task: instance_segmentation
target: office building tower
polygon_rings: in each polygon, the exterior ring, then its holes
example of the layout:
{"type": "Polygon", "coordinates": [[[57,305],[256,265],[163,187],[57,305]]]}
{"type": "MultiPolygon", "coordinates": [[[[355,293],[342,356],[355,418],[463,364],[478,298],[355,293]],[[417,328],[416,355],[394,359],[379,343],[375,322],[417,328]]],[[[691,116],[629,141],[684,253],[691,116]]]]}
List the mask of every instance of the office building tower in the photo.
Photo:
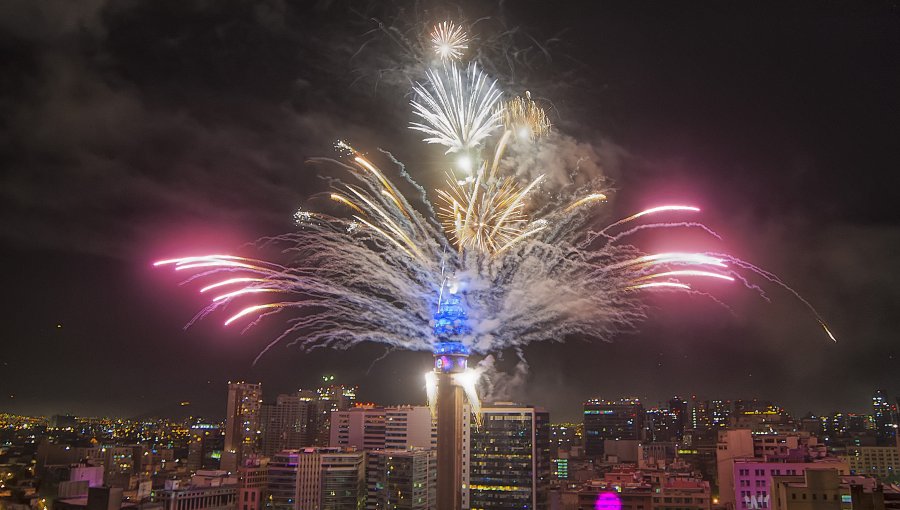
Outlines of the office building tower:
{"type": "Polygon", "coordinates": [[[337,447],[353,447],[359,450],[366,450],[383,449],[385,445],[385,408],[371,406],[369,407],[358,407],[348,410],[340,410],[332,411],[330,417],[331,422],[329,445],[337,447]]]}
{"type": "Polygon", "coordinates": [[[188,447],[187,467],[191,472],[203,469],[219,469],[221,466],[220,462],[223,448],[224,448],[224,437],[222,429],[218,424],[204,423],[196,423],[191,426],[190,433],[190,440],[188,447]]]}
{"type": "Polygon", "coordinates": [[[298,457],[298,478],[297,509],[345,510],[363,510],[366,500],[365,469],[365,454],[347,449],[326,447],[300,449],[298,457]]]}
{"type": "Polygon", "coordinates": [[[226,424],[224,438],[224,447],[221,458],[221,469],[234,473],[245,459],[258,452],[260,429],[260,408],[262,400],[261,384],[238,382],[228,384],[228,398],[226,410],[226,424]]]}
{"type": "Polygon", "coordinates": [[[679,419],[675,412],[668,409],[658,409],[654,408],[646,411],[644,417],[644,437],[647,441],[654,442],[674,442],[680,439],[678,432],[679,428],[678,424],[679,419]]]}
{"type": "Polygon", "coordinates": [[[323,386],[317,389],[315,404],[310,407],[309,429],[310,439],[310,444],[317,446],[327,446],[330,442],[331,412],[348,410],[355,406],[357,387],[348,386],[340,384],[333,384],[334,376],[323,376],[323,386]]]}
{"type": "Polygon", "coordinates": [[[409,448],[407,449],[387,449],[370,452],[369,457],[367,477],[368,483],[374,490],[370,491],[366,508],[376,510],[432,510],[436,508],[437,466],[436,449],[409,448]]]}
{"type": "Polygon", "coordinates": [[[584,434],[585,454],[594,457],[602,457],[604,453],[604,440],[641,440],[644,426],[644,408],[637,398],[624,398],[619,400],[611,400],[593,399],[584,403],[584,434]]]}
{"type": "Polygon", "coordinates": [[[317,398],[315,392],[301,390],[296,393],[278,395],[275,403],[263,404],[261,408],[261,423],[262,437],[261,454],[270,457],[281,450],[290,449],[297,449],[315,445],[316,423],[318,406],[316,402],[317,398]]]}
{"type": "Polygon", "coordinates": [[[271,458],[268,464],[266,492],[272,510],[295,510],[298,492],[298,466],[299,450],[286,450],[277,453],[271,458]]]}
{"type": "Polygon", "coordinates": [[[473,423],[469,430],[468,493],[468,508],[491,509],[503,509],[516,508],[534,510],[544,510],[548,508],[548,492],[550,477],[550,448],[549,413],[539,408],[508,403],[496,403],[482,408],[483,424],[477,428],[473,423]]]}
{"type": "Polygon", "coordinates": [[[342,411],[331,412],[331,421],[329,446],[354,447],[361,450],[387,449],[405,449],[410,447],[431,448],[436,447],[436,437],[435,424],[429,408],[425,406],[409,406],[383,407],[368,406],[342,411]]]}
{"type": "Polygon", "coordinates": [[[683,437],[685,428],[689,425],[688,406],[688,402],[680,397],[676,396],[669,400],[668,405],[668,412],[673,416],[674,436],[674,440],[680,442],[683,437]]]}
{"type": "Polygon", "coordinates": [[[709,406],[710,422],[713,429],[718,429],[729,427],[733,412],[731,401],[715,400],[711,400],[709,406]]]}
{"type": "Polygon", "coordinates": [[[332,410],[346,410],[352,408],[356,402],[356,395],[358,391],[358,387],[341,384],[335,384],[333,375],[323,376],[323,386],[317,389],[316,392],[320,401],[326,401],[331,403],[332,410]]]}
{"type": "Polygon", "coordinates": [[[431,410],[426,406],[399,406],[385,408],[385,448],[392,449],[423,448],[436,448],[436,433],[435,422],[431,414],[431,410]]]}
{"type": "Polygon", "coordinates": [[[711,406],[709,400],[701,399],[696,396],[692,396],[690,410],[690,414],[689,427],[693,430],[701,432],[705,432],[711,430],[713,427],[710,410],[711,406]]]}
{"type": "Polygon", "coordinates": [[[366,499],[365,472],[365,454],[348,449],[324,447],[310,447],[298,450],[286,450],[278,453],[269,461],[267,490],[271,510],[304,510],[308,509],[327,510],[363,510],[366,499]]]}

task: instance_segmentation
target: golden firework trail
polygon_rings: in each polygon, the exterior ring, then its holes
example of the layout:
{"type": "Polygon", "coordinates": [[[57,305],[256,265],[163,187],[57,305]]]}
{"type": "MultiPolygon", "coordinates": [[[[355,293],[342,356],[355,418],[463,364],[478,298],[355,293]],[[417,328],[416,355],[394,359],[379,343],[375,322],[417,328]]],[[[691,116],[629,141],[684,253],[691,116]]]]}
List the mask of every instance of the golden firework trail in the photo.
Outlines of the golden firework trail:
{"type": "Polygon", "coordinates": [[[532,100],[530,92],[526,91],[524,97],[518,96],[502,104],[501,109],[501,115],[505,129],[514,133],[520,139],[534,140],[548,134],[551,129],[551,124],[544,110],[532,100]]]}
{"type": "Polygon", "coordinates": [[[439,200],[438,215],[448,236],[460,251],[468,249],[488,254],[497,254],[540,230],[529,227],[529,218],[524,209],[526,196],[542,181],[543,176],[537,177],[524,187],[513,177],[498,179],[495,175],[509,136],[508,131],[498,143],[490,170],[481,164],[474,178],[461,181],[448,177],[447,188],[436,190],[439,200]]]}

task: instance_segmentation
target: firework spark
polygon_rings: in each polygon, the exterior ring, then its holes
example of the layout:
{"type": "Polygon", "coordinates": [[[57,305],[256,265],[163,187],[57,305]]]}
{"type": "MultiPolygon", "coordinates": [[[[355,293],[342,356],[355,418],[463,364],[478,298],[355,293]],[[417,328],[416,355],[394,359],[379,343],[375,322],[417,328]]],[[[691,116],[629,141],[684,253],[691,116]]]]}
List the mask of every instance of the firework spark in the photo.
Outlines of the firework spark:
{"type": "Polygon", "coordinates": [[[565,211],[567,213],[572,211],[580,207],[594,202],[605,201],[607,200],[607,196],[602,193],[592,193],[582,198],[577,200],[568,206],[565,211]]]}
{"type": "Polygon", "coordinates": [[[551,124],[544,110],[532,100],[530,92],[526,91],[525,97],[518,96],[504,103],[501,108],[502,121],[506,129],[513,132],[520,139],[534,140],[549,133],[551,128],[551,124]]]}
{"type": "Polygon", "coordinates": [[[637,281],[660,278],[683,276],[688,276],[714,278],[730,281],[734,281],[734,278],[730,276],[718,273],[708,271],[696,270],[674,270],[646,275],[638,278],[637,281]]]}
{"type": "Polygon", "coordinates": [[[491,79],[478,68],[477,64],[471,62],[465,70],[460,70],[456,63],[450,63],[427,72],[427,85],[417,83],[413,88],[418,100],[412,100],[413,113],[420,118],[421,122],[412,122],[410,128],[426,134],[425,142],[447,146],[447,153],[456,152],[464,152],[475,148],[501,124],[500,113],[497,107],[501,97],[501,92],[496,85],[496,81],[491,79]]]}
{"type": "Polygon", "coordinates": [[[529,225],[529,217],[524,213],[525,197],[542,181],[542,175],[523,187],[512,177],[497,180],[486,176],[487,170],[482,165],[473,181],[457,181],[451,178],[447,182],[447,189],[438,190],[439,203],[438,214],[450,239],[460,250],[469,249],[477,250],[483,253],[497,253],[508,249],[516,243],[539,231],[529,225]]]}
{"type": "Polygon", "coordinates": [[[466,33],[462,27],[454,24],[453,22],[445,21],[435,25],[431,33],[431,40],[433,49],[437,56],[443,60],[460,60],[465,52],[468,48],[469,39],[466,33]]]}

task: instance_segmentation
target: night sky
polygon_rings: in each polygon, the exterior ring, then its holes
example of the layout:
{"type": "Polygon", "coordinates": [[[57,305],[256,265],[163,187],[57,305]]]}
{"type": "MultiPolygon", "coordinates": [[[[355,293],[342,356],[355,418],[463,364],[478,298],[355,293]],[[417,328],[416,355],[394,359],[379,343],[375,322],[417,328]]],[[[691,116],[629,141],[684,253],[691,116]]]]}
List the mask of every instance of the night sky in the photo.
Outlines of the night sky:
{"type": "MultiPolygon", "coordinates": [[[[392,26],[408,32],[449,16],[479,21],[483,33],[507,31],[510,47],[493,49],[514,64],[505,69],[504,84],[548,100],[557,129],[595,147],[616,187],[611,218],[674,198],[702,206],[706,223],[724,236],[718,251],[728,251],[780,275],[819,310],[840,340],[832,344],[800,302],[778,287],[765,287],[770,303],[736,284],[716,293],[730,310],[704,298],[651,297],[652,317],[636,332],[607,343],[578,339],[527,347],[528,372],[509,386],[509,398],[548,407],[555,420],[576,419],[586,398],[637,395],[653,404],[676,394],[776,400],[793,412],[863,411],[875,387],[900,397],[900,270],[900,4],[894,2],[604,2],[408,3],[278,0],[7,0],[0,4],[0,242],[3,288],[0,411],[131,416],[185,414],[223,416],[226,380],[262,381],[267,398],[301,387],[314,387],[325,372],[360,388],[361,399],[389,404],[425,402],[421,377],[431,364],[429,353],[390,352],[375,344],[340,352],[279,347],[253,367],[254,356],[278,331],[278,317],[243,334],[211,319],[183,329],[203,302],[173,274],[150,267],[157,258],[214,251],[254,253],[245,243],[292,229],[292,213],[326,185],[305,159],[332,155],[331,143],[340,136],[363,150],[389,149],[427,184],[430,178],[415,169],[438,160],[441,150],[423,145],[409,129],[408,89],[388,34],[392,26]]],[[[508,352],[499,364],[512,373],[517,358],[508,352]]],[[[645,248],[665,246],[665,236],[646,240],[645,248]]]]}

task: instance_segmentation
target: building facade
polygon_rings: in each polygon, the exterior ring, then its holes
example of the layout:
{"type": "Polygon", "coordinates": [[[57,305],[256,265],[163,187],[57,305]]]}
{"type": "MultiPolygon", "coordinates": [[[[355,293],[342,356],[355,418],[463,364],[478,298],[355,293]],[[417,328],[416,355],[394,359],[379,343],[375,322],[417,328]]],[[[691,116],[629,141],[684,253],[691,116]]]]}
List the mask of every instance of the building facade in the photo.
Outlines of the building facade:
{"type": "Polygon", "coordinates": [[[644,408],[637,398],[627,398],[618,400],[611,400],[593,399],[584,403],[584,415],[583,422],[585,454],[589,456],[600,457],[604,456],[604,440],[641,440],[644,427],[644,408]]]}
{"type": "Polygon", "coordinates": [[[499,403],[482,408],[483,423],[480,427],[472,426],[469,432],[468,506],[472,508],[485,509],[512,509],[543,510],[548,508],[548,494],[550,475],[549,414],[544,410],[530,406],[522,406],[510,403],[499,403]]]}
{"type": "Polygon", "coordinates": [[[369,494],[366,508],[378,510],[432,510],[436,508],[437,468],[436,449],[410,448],[408,449],[388,449],[371,452],[367,477],[369,487],[375,487],[369,494]]]}
{"type": "Polygon", "coordinates": [[[808,471],[819,470],[829,470],[834,471],[841,475],[849,475],[849,469],[846,463],[834,458],[829,458],[811,462],[768,462],[762,459],[755,459],[737,460],[733,466],[734,493],[735,509],[740,510],[761,509],[770,508],[773,492],[773,478],[780,476],[804,476],[808,471]]]}
{"type": "Polygon", "coordinates": [[[872,476],[886,483],[896,483],[900,477],[900,449],[892,446],[865,446],[861,447],[849,447],[845,455],[841,456],[847,463],[852,474],[872,476]]]}
{"type": "Polygon", "coordinates": [[[262,390],[260,384],[238,382],[229,384],[226,412],[226,426],[224,436],[224,446],[221,458],[221,469],[234,473],[246,458],[258,452],[260,433],[260,409],[262,401],[262,390]]]}

